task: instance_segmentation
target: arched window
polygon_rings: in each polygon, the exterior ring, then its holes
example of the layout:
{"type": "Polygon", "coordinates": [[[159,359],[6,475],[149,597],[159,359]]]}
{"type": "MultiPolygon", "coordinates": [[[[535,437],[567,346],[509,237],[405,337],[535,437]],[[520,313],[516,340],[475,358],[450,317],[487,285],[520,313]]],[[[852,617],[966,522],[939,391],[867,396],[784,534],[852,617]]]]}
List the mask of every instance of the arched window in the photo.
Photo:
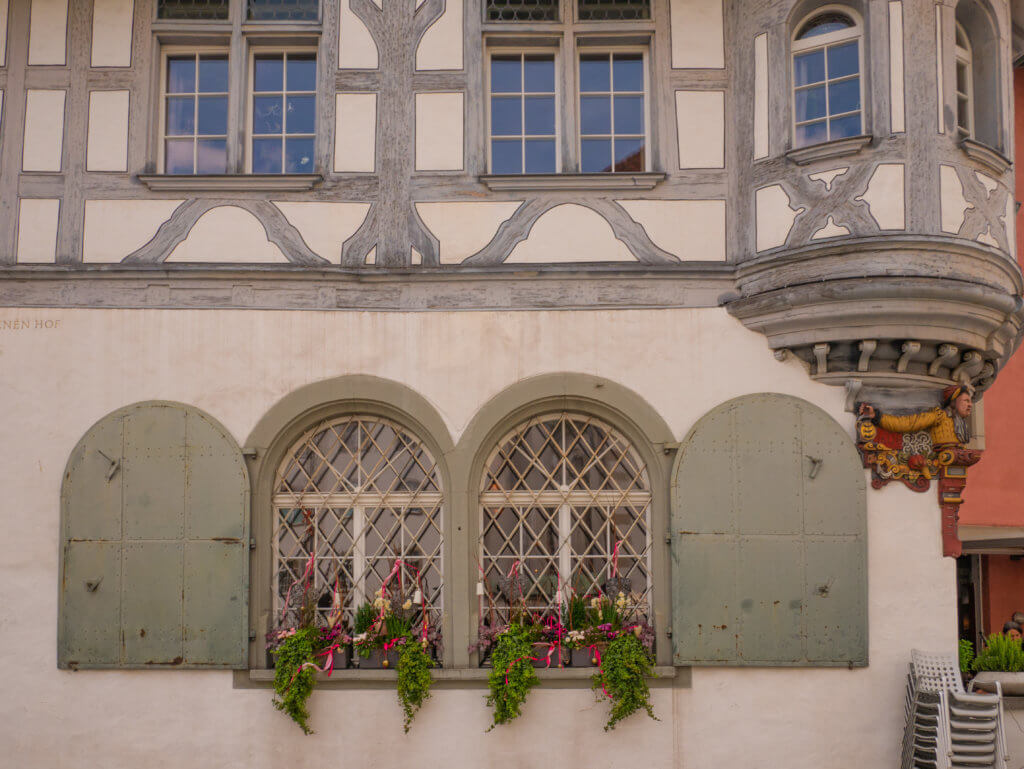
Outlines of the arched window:
{"type": "Polygon", "coordinates": [[[480,495],[481,521],[481,568],[503,620],[510,606],[510,577],[517,572],[522,578],[521,591],[529,609],[541,612],[554,609],[574,590],[580,596],[610,591],[607,584],[612,575],[621,578],[614,591],[627,593],[628,607],[643,617],[650,617],[651,533],[650,529],[651,485],[646,467],[628,440],[612,427],[588,415],[562,412],[543,414],[520,425],[502,439],[485,464],[480,495]]]}
{"type": "Polygon", "coordinates": [[[440,473],[430,452],[416,436],[388,419],[366,415],[354,415],[326,420],[307,432],[287,451],[274,483],[273,590],[276,617],[282,613],[290,586],[301,578],[313,553],[315,586],[322,591],[318,611],[323,618],[332,610],[333,586],[341,587],[344,616],[350,624],[356,607],[376,592],[400,559],[403,564],[396,578],[409,589],[417,584],[417,574],[433,622],[439,621],[442,610],[442,523],[443,497],[440,473]]]}
{"type": "Polygon", "coordinates": [[[956,67],[957,130],[961,138],[973,138],[973,130],[974,120],[972,56],[970,41],[962,24],[956,23],[955,49],[956,67]]]}
{"type": "Polygon", "coordinates": [[[798,24],[792,41],[793,125],[793,146],[798,147],[860,135],[863,131],[862,27],[858,18],[849,10],[837,8],[818,9],[815,14],[798,24]]]}
{"type": "Polygon", "coordinates": [[[981,5],[973,0],[960,0],[955,9],[956,28],[954,49],[956,76],[955,88],[958,138],[972,139],[1003,152],[999,58],[1000,45],[992,17],[981,5]]]}

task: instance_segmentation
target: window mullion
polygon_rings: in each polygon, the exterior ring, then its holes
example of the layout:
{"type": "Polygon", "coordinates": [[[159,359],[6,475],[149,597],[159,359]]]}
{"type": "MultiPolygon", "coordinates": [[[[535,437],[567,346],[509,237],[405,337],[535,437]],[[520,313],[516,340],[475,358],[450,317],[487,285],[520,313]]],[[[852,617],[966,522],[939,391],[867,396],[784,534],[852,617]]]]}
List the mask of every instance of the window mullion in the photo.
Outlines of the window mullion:
{"type": "Polygon", "coordinates": [[[557,96],[556,111],[560,119],[556,124],[556,131],[560,132],[559,141],[561,160],[560,168],[562,172],[572,173],[579,169],[579,143],[578,114],[579,104],[577,52],[571,28],[561,38],[557,65],[559,70],[559,92],[557,96]]]}
{"type": "Polygon", "coordinates": [[[244,147],[247,122],[245,118],[245,112],[248,99],[244,97],[247,92],[248,52],[241,30],[241,13],[240,6],[244,4],[244,0],[239,0],[233,5],[232,12],[233,23],[229,54],[229,93],[228,97],[227,156],[226,169],[228,173],[244,173],[246,153],[244,147]]]}

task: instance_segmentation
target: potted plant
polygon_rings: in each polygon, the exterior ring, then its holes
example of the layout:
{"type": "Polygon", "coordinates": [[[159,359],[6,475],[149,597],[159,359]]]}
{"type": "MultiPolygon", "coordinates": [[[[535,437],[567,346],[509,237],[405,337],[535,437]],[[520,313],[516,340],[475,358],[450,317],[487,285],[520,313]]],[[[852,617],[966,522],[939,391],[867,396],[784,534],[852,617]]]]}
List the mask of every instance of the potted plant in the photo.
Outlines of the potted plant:
{"type": "Polygon", "coordinates": [[[976,673],[974,680],[975,687],[995,692],[997,682],[1004,695],[1024,695],[1024,650],[1021,645],[1021,641],[1000,633],[994,633],[987,638],[982,648],[978,653],[971,666],[976,673]]]}
{"type": "Polygon", "coordinates": [[[604,727],[606,731],[613,729],[619,721],[642,709],[654,720],[660,720],[655,716],[650,700],[650,691],[646,679],[653,675],[653,661],[648,647],[644,642],[644,628],[640,625],[635,625],[616,634],[609,640],[598,669],[592,678],[592,688],[610,700],[609,719],[604,727]]]}
{"type": "Polygon", "coordinates": [[[349,636],[343,632],[340,594],[336,590],[333,600],[334,610],[326,627],[318,625],[317,606],[320,592],[313,587],[311,578],[313,558],[300,582],[293,584],[286,597],[281,626],[268,634],[268,649],[274,660],[275,673],[273,705],[293,719],[306,734],[313,733],[308,724],[309,714],[307,702],[315,686],[317,672],[326,672],[329,676],[335,668],[347,666],[349,636]],[[290,608],[293,588],[300,587],[294,606],[290,608]]]}
{"type": "Polygon", "coordinates": [[[530,690],[539,683],[533,664],[533,646],[539,637],[538,629],[532,622],[524,622],[521,613],[515,620],[495,634],[490,655],[492,666],[488,679],[489,694],[486,703],[493,708],[493,722],[488,731],[500,724],[508,723],[521,715],[523,704],[530,690]]]}

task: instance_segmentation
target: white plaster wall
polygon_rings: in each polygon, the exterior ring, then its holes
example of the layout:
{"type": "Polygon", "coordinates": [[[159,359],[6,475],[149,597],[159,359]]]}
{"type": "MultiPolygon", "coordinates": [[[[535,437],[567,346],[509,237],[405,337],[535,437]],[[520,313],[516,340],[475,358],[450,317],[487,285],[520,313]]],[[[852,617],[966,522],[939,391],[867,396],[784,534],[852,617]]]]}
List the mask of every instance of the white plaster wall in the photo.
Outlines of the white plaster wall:
{"type": "Polygon", "coordinates": [[[83,262],[118,262],[151,240],[162,224],[184,200],[86,200],[85,205],[83,262]]]}
{"type": "Polygon", "coordinates": [[[255,216],[238,206],[227,205],[214,208],[203,214],[189,232],[187,237],[172,250],[166,260],[172,262],[212,263],[221,262],[284,262],[288,261],[278,246],[268,240],[266,230],[255,216]]]}
{"type": "Polygon", "coordinates": [[[378,65],[378,51],[374,40],[366,27],[350,8],[350,0],[337,0],[339,4],[339,59],[338,66],[342,69],[376,69],[378,65]]]}
{"type": "Polygon", "coordinates": [[[533,225],[527,238],[516,245],[507,258],[506,262],[552,263],[573,262],[611,262],[636,261],[625,243],[617,238],[608,222],[593,210],[579,204],[561,204],[545,212],[533,225]]]}
{"type": "Polygon", "coordinates": [[[6,65],[7,26],[9,2],[9,0],[0,0],[0,65],[6,65]]]}
{"type": "Polygon", "coordinates": [[[725,245],[726,205],[724,200],[621,200],[617,202],[642,226],[656,245],[686,261],[724,261],[726,257],[725,245]]]}
{"type": "Polygon", "coordinates": [[[130,91],[126,90],[116,91],[89,91],[89,105],[86,170],[91,171],[127,172],[128,132],[130,91]]]}
{"type": "Polygon", "coordinates": [[[464,97],[463,92],[440,92],[436,93],[417,93],[415,97],[415,170],[462,170],[463,164],[464,97]]]}
{"type": "Polygon", "coordinates": [[[91,67],[128,67],[131,63],[132,28],[133,21],[134,0],[94,0],[91,57],[91,67]]]}
{"type": "Polygon", "coordinates": [[[438,238],[440,246],[440,263],[445,264],[458,263],[484,248],[494,237],[500,225],[518,209],[522,201],[505,202],[427,202],[415,204],[417,212],[429,230],[438,238]]]}
{"type": "Polygon", "coordinates": [[[483,689],[437,690],[405,737],[393,691],[316,691],[311,701],[316,736],[306,737],[270,704],[270,690],[234,690],[229,671],[58,671],[55,665],[59,492],[64,463],[77,440],[98,418],[126,404],[153,397],[182,401],[207,410],[242,443],[260,417],[283,396],[310,382],[347,373],[371,374],[403,382],[434,404],[456,439],[485,401],[521,378],[569,370],[604,376],[634,390],[659,412],[679,439],[710,408],[737,395],[779,390],[824,407],[852,433],[853,417],[842,412],[843,390],[812,383],[798,362],[777,363],[761,338],[720,310],[413,313],[2,309],[0,318],[0,390],[6,407],[0,434],[0,470],[6,495],[5,538],[0,564],[0,672],[8,696],[0,697],[4,758],[14,766],[101,766],[105,769],[245,766],[255,769],[332,763],[381,769],[421,767],[642,767],[653,769],[860,769],[895,765],[900,736],[905,666],[912,645],[951,649],[955,638],[954,562],[941,556],[936,496],[894,487],[868,492],[871,666],[863,669],[694,669],[692,688],[655,689],[653,701],[661,722],[635,716],[609,735],[600,730],[606,707],[585,690],[535,689],[519,722],[485,735],[488,718],[483,689]],[[485,366],[467,364],[479,350],[497,350],[485,366]]]}
{"type": "Polygon", "coordinates": [[[954,167],[940,163],[940,226],[943,231],[952,234],[957,234],[963,223],[966,211],[974,207],[965,197],[963,186],[954,167]]]}
{"type": "Polygon", "coordinates": [[[756,249],[760,251],[784,245],[797,215],[805,209],[801,208],[793,208],[789,197],[782,185],[772,185],[758,189],[755,194],[756,224],[756,249]]]}
{"type": "Polygon", "coordinates": [[[66,47],[68,0],[31,0],[28,65],[65,65],[66,47]]]}
{"type": "Polygon", "coordinates": [[[724,68],[724,61],[723,5],[722,0],[671,0],[670,5],[672,68],[724,68]]]}
{"type": "Polygon", "coordinates": [[[695,91],[679,90],[675,92],[679,162],[679,168],[724,168],[725,127],[725,110],[724,91],[695,91]]]}
{"type": "Polygon", "coordinates": [[[334,170],[338,172],[373,172],[375,168],[376,108],[377,95],[373,93],[336,93],[334,170]]]}
{"type": "Polygon", "coordinates": [[[16,257],[18,263],[51,263],[55,261],[60,205],[60,199],[44,199],[22,198],[19,202],[18,227],[18,237],[16,257]]]}
{"type": "Polygon", "coordinates": [[[461,70],[463,66],[463,0],[446,0],[444,13],[426,31],[421,39],[416,55],[416,69],[421,70],[461,70]]]}
{"type": "Polygon", "coordinates": [[[274,201],[274,205],[278,207],[293,226],[298,229],[303,239],[313,252],[333,263],[340,263],[341,250],[345,240],[355,233],[364,220],[370,207],[369,203],[288,202],[274,201]]]}
{"type": "Polygon", "coordinates": [[[37,90],[33,89],[26,92],[25,132],[23,143],[23,155],[22,170],[27,171],[60,171],[62,161],[65,90],[37,90]]]}
{"type": "Polygon", "coordinates": [[[856,199],[865,201],[868,205],[870,214],[882,230],[901,230],[905,228],[904,165],[900,164],[883,163],[877,166],[864,193],[856,199]]]}

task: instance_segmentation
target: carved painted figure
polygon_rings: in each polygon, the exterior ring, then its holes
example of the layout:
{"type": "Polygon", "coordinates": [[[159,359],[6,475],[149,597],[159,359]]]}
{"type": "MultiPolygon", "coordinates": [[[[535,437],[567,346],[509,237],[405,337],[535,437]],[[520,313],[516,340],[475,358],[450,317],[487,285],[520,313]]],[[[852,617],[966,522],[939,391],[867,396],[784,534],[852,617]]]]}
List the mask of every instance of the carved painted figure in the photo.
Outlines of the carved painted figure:
{"type": "Polygon", "coordinates": [[[859,414],[863,417],[875,420],[883,430],[900,434],[928,432],[933,447],[938,448],[953,445],[963,445],[971,440],[969,418],[973,409],[973,396],[970,389],[962,385],[947,387],[943,392],[943,407],[937,407],[929,411],[899,416],[879,413],[870,404],[861,404],[859,414]]]}

